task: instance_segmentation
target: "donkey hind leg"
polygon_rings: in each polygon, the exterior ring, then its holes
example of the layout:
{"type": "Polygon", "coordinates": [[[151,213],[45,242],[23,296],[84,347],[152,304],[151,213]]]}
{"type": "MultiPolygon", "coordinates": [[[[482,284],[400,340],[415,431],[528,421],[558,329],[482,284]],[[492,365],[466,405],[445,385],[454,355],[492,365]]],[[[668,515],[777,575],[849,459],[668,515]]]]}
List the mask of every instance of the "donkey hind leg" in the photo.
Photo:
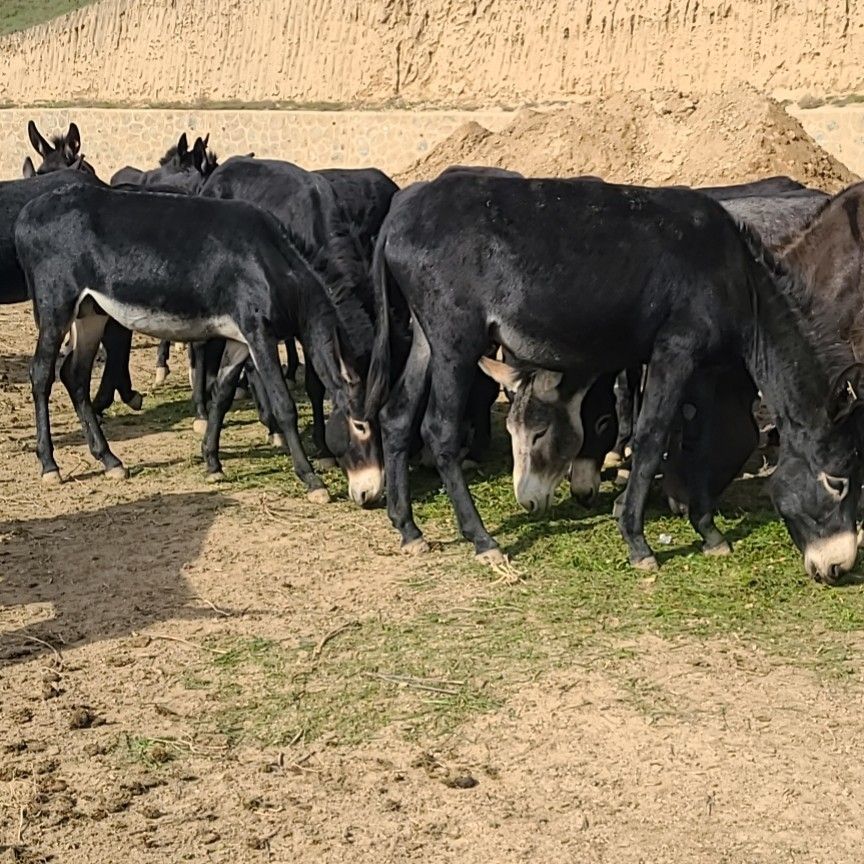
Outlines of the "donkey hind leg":
{"type": "Polygon", "coordinates": [[[475,363],[436,362],[434,355],[431,364],[431,386],[428,406],[421,428],[422,437],[429,446],[435,458],[437,467],[455,511],[459,528],[463,536],[474,544],[477,557],[494,564],[503,564],[504,558],[498,550],[498,545],[485,528],[466,483],[461,465],[461,454],[463,438],[463,417],[476,367],[475,363]]]}
{"type": "Polygon", "coordinates": [[[248,340],[251,356],[263,388],[269,399],[277,424],[285,439],[285,444],[292,461],[295,472],[307,489],[307,497],[315,503],[326,503],[329,499],[329,494],[324,484],[314,471],[303,449],[300,439],[298,427],[298,418],[296,406],[282,375],[276,343],[267,339],[261,332],[260,328],[250,327],[245,334],[248,340]]]}
{"type": "Polygon", "coordinates": [[[296,377],[299,366],[299,357],[296,340],[292,337],[284,341],[287,354],[287,363],[284,369],[284,376],[288,383],[289,389],[293,389],[296,385],[296,377]]]}
{"type": "Polygon", "coordinates": [[[218,372],[211,396],[205,437],[202,443],[202,454],[207,466],[208,480],[215,482],[225,478],[219,458],[219,443],[225,416],[233,401],[235,388],[250,350],[245,343],[229,340],[225,344],[222,362],[218,372]]]}
{"type": "Polygon", "coordinates": [[[388,516],[401,537],[401,549],[412,554],[428,550],[428,545],[414,520],[411,501],[408,464],[411,441],[421,409],[426,403],[429,380],[429,345],[419,326],[414,326],[411,346],[404,369],[392,388],[379,416],[384,457],[388,516]]]}
{"type": "Polygon", "coordinates": [[[335,467],[335,460],[326,443],[325,436],[325,422],[324,407],[325,387],[314,369],[313,363],[309,363],[306,367],[305,378],[305,386],[311,405],[313,418],[312,437],[316,450],[316,455],[322,468],[330,468],[335,467]]]}
{"type": "Polygon", "coordinates": [[[161,340],[158,346],[154,386],[158,386],[164,383],[167,377],[170,373],[169,361],[171,344],[169,340],[161,340]]]}
{"type": "Polygon", "coordinates": [[[72,339],[73,349],[61,369],[60,376],[69,394],[82,426],[83,432],[92,456],[103,464],[107,476],[112,479],[124,479],[129,475],[122,463],[111,451],[100,425],[90,397],[90,388],[93,363],[108,317],[90,310],[74,321],[72,327],[72,339]]]}
{"type": "Polygon", "coordinates": [[[193,422],[193,430],[198,434],[205,435],[207,428],[211,390],[211,378],[215,381],[219,371],[225,346],[225,339],[213,339],[206,342],[192,342],[189,347],[190,381],[192,388],[192,398],[195,411],[195,418],[193,422]]]}
{"type": "Polygon", "coordinates": [[[49,400],[56,373],[56,368],[62,342],[65,334],[63,329],[50,320],[50,316],[42,312],[36,348],[30,367],[30,378],[35,411],[37,456],[40,461],[43,481],[47,483],[60,483],[59,468],[54,458],[53,445],[50,428],[49,400]]]}
{"type": "Polygon", "coordinates": [[[92,400],[94,409],[98,414],[102,414],[112,404],[115,391],[119,393],[121,400],[135,411],[141,410],[143,398],[139,392],[133,389],[129,369],[131,352],[132,332],[112,319],[108,319],[102,337],[102,342],[106,351],[106,360],[101,382],[96,395],[92,400]]]}
{"type": "Polygon", "coordinates": [[[619,529],[629,548],[630,564],[639,569],[653,570],[657,568],[657,562],[644,536],[644,512],[651,483],[657,471],[673,420],[681,400],[685,384],[695,368],[698,358],[692,341],[673,337],[669,340],[661,338],[655,344],[648,370],[639,416],[634,430],[632,464],[619,521],[619,529]]]}

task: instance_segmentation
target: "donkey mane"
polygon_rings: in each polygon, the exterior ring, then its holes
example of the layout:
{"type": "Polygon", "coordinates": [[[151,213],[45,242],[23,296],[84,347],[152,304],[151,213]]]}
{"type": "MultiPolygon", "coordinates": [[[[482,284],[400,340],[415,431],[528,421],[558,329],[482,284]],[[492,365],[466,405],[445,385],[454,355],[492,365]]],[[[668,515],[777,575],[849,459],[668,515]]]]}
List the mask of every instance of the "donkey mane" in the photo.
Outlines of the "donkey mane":
{"type": "Polygon", "coordinates": [[[172,145],[166,152],[164,156],[159,159],[159,164],[161,168],[175,161],[181,162],[177,145],[172,145]]]}
{"type": "Polygon", "coordinates": [[[814,390],[805,396],[821,405],[828,396],[824,388],[826,383],[830,385],[856,361],[849,344],[838,336],[836,325],[827,320],[827,316],[812,314],[814,295],[803,282],[800,275],[779,258],[764,244],[756,231],[746,224],[739,222],[738,228],[752,256],[764,268],[769,278],[754,280],[755,307],[757,326],[772,333],[787,363],[801,365],[812,363],[812,370],[802,369],[801,379],[814,390]],[[796,334],[809,348],[805,356],[800,349],[800,343],[793,338],[796,334]]]}
{"type": "Polygon", "coordinates": [[[347,232],[343,231],[330,232],[326,243],[314,248],[296,232],[288,228],[279,220],[271,216],[283,240],[293,252],[305,262],[316,278],[333,308],[353,359],[360,359],[370,354],[374,335],[371,315],[363,306],[361,296],[371,296],[371,285],[366,267],[359,258],[347,232]],[[364,293],[357,291],[359,285],[364,293]]]}
{"type": "Polygon", "coordinates": [[[56,134],[51,136],[50,142],[53,148],[56,150],[63,148],[66,144],[66,135],[60,134],[56,134]]]}

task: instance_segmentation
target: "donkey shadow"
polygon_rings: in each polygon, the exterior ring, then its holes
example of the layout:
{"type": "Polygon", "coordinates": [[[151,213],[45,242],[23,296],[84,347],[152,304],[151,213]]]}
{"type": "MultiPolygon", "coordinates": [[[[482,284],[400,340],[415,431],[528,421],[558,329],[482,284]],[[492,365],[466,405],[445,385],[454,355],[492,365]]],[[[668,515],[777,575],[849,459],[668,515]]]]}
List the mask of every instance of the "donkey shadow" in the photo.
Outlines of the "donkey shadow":
{"type": "Polygon", "coordinates": [[[183,567],[198,558],[209,529],[221,509],[234,503],[218,492],[157,495],[92,511],[14,522],[0,522],[0,664],[25,661],[50,650],[124,636],[161,621],[209,618],[215,613],[191,607],[196,595],[183,574],[183,567]],[[34,623],[16,624],[26,618],[34,623]]]}

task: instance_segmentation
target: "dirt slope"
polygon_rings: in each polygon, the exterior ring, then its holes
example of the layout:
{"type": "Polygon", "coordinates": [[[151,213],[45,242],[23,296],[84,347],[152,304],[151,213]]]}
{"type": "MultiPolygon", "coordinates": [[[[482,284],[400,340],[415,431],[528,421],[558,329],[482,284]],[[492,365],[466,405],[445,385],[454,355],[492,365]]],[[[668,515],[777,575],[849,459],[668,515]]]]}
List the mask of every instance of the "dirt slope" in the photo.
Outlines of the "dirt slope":
{"type": "Polygon", "coordinates": [[[390,101],[467,108],[489,105],[518,106],[652,87],[673,87],[709,93],[743,81],[785,98],[864,91],[864,7],[860,4],[803,0],[749,2],[673,0],[471,0],[207,0],[105,0],[64,18],[0,41],[0,101],[18,104],[89,100],[114,103],[174,102],[185,106],[212,100],[330,102],[364,108],[390,101]]]}
{"type": "Polygon", "coordinates": [[[787,174],[803,182],[834,191],[857,179],[853,173],[822,149],[778,103],[746,86],[722,93],[699,96],[663,91],[617,94],[552,112],[523,111],[503,132],[495,134],[474,123],[462,127],[398,178],[402,183],[434,177],[451,164],[492,165],[517,170],[530,176],[570,176],[594,173],[609,181],[654,184],[682,183],[704,185],[739,182],[775,174],[787,174]]]}

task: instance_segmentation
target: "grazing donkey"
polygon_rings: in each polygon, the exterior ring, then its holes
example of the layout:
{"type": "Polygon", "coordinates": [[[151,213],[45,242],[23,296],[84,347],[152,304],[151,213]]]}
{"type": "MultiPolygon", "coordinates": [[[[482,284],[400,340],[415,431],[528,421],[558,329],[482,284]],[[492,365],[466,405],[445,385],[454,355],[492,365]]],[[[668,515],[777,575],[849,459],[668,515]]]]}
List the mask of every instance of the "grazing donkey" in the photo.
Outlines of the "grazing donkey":
{"type": "MultiPolygon", "coordinates": [[[[338,305],[346,297],[367,316],[368,328],[345,333],[342,347],[352,359],[353,367],[343,377],[358,395],[362,390],[371,348],[372,319],[374,304],[369,270],[358,243],[352,235],[352,219],[338,199],[330,182],[318,173],[307,171],[287,162],[233,156],[217,168],[204,185],[200,194],[206,198],[223,198],[247,201],[271,214],[304,243],[330,261],[325,280],[325,289],[338,305]]],[[[347,476],[350,496],[358,504],[369,507],[383,495],[383,472],[378,431],[374,422],[368,422],[359,401],[334,399],[334,409],[325,424],[323,405],[326,383],[315,359],[320,350],[314,343],[317,333],[299,331],[290,335],[298,338],[311,362],[306,364],[306,385],[313,411],[313,439],[321,457],[334,457],[347,476]]],[[[251,375],[250,380],[262,414],[272,433],[283,432],[276,416],[268,423],[267,393],[258,393],[251,375]]]]}
{"type": "MultiPolygon", "coordinates": [[[[286,439],[295,470],[314,502],[328,500],[328,492],[305,456],[297,430],[297,411],[280,372],[276,344],[286,333],[300,330],[309,336],[310,351],[337,404],[354,417],[348,394],[356,378],[351,372],[351,358],[342,355],[340,343],[359,339],[371,342],[371,328],[359,305],[344,297],[337,306],[326,293],[322,278],[298,239],[264,211],[239,201],[219,201],[168,194],[131,193],[85,187],[50,192],[24,207],[15,227],[15,246],[32,298],[39,332],[31,374],[37,422],[37,451],[46,483],[60,480],[50,434],[48,404],[57,354],[65,334],[72,330],[73,352],[60,374],[80,418],[90,450],[113,478],[126,476],[125,468],[109,448],[89,400],[89,381],[94,353],[108,314],[130,328],[160,338],[191,342],[219,337],[228,340],[202,450],[211,478],[222,477],[217,443],[224,415],[245,360],[251,356],[286,439]]],[[[362,382],[355,402],[363,398],[362,382]]]]}
{"type": "MultiPolygon", "coordinates": [[[[828,333],[844,342],[856,359],[864,356],[864,183],[855,184],[830,199],[817,197],[802,210],[800,204],[776,196],[749,203],[742,198],[736,214],[769,237],[784,265],[796,275],[791,300],[816,332],[828,333]]],[[[716,499],[740,471],[755,447],[753,436],[746,437],[743,430],[752,429],[752,379],[727,375],[726,396],[722,399],[698,398],[681,421],[681,440],[673,439],[664,468],[664,487],[674,512],[685,512],[695,486],[702,484],[711,488],[716,499]]],[[[778,428],[782,445],[784,429],[778,428]]]]}
{"type": "MultiPolygon", "coordinates": [[[[646,570],[658,567],[643,532],[645,504],[686,382],[700,363],[719,355],[741,356],[777,415],[784,447],[772,486],[773,499],[812,575],[834,576],[853,567],[857,551],[854,497],[846,493],[858,485],[857,428],[844,420],[860,403],[832,384],[845,381],[852,354],[821,333],[816,339],[785,294],[794,277],[779,268],[760,242],[706,195],[682,189],[647,189],[602,183],[454,175],[399,192],[379,236],[374,267],[379,325],[367,384],[368,416],[380,408],[390,517],[409,552],[426,547],[412,514],[406,457],[411,428],[420,405],[427,366],[431,369],[431,393],[422,428],[456,512],[459,527],[480,557],[500,566],[505,560],[476,510],[458,461],[459,422],[476,363],[517,393],[508,418],[514,454],[514,483],[519,502],[535,512],[547,505],[562,476],[547,471],[560,425],[567,422],[579,433],[581,401],[597,375],[650,363],[634,440],[633,464],[619,524],[633,566],[646,570]],[[389,393],[389,297],[401,293],[417,324],[407,365],[389,393]],[[502,344],[521,361],[517,368],[482,359],[492,343],[502,344]]],[[[711,553],[730,551],[715,525],[709,502],[701,497],[691,501],[690,520],[711,553]]]]}

